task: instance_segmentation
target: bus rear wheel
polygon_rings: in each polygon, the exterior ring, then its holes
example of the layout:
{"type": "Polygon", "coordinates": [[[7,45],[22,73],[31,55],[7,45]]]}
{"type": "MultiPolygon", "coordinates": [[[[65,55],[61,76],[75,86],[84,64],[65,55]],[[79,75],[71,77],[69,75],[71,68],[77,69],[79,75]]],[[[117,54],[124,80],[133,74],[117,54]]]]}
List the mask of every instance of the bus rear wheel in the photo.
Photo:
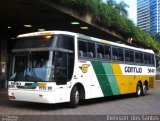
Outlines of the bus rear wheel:
{"type": "Polygon", "coordinates": [[[77,87],[76,85],[75,88],[74,86],[71,92],[70,103],[70,107],[74,108],[78,107],[80,98],[80,93],[77,87]]]}
{"type": "Polygon", "coordinates": [[[147,87],[145,83],[143,86],[142,96],[143,95],[144,97],[147,93],[147,87]]]}
{"type": "Polygon", "coordinates": [[[141,96],[142,92],[142,88],[140,83],[137,83],[136,92],[136,97],[137,97],[141,96]]]}

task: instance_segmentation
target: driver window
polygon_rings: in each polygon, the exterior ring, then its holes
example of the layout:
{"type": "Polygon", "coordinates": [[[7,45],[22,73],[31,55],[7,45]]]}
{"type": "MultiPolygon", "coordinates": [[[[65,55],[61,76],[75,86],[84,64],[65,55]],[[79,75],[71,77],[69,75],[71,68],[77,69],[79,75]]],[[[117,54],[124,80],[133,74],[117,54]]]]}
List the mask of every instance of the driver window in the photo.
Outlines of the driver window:
{"type": "Polygon", "coordinates": [[[58,84],[66,84],[67,82],[68,73],[67,70],[67,54],[65,53],[59,52],[58,51],[57,56],[55,60],[55,79],[57,83],[58,84]]]}

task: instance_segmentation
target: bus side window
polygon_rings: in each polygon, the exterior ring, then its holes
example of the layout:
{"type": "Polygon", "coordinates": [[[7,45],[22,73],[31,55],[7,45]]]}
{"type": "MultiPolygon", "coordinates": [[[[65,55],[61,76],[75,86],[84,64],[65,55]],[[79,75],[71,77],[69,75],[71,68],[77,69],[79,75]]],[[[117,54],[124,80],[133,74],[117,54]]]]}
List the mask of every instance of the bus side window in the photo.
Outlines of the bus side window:
{"type": "Polygon", "coordinates": [[[155,65],[154,55],[152,53],[151,58],[151,63],[154,67],[155,65]]]}
{"type": "Polygon", "coordinates": [[[135,61],[136,63],[140,63],[140,53],[136,52],[135,53],[135,61]]]}
{"type": "Polygon", "coordinates": [[[130,62],[134,62],[134,51],[130,51],[130,62]]]}
{"type": "Polygon", "coordinates": [[[118,60],[118,48],[112,47],[112,60],[118,60]]]}
{"type": "Polygon", "coordinates": [[[95,43],[88,42],[87,45],[88,48],[87,57],[91,58],[95,58],[95,43]]]}
{"type": "Polygon", "coordinates": [[[125,51],[125,61],[128,62],[134,62],[134,51],[126,50],[125,51]]]}
{"type": "Polygon", "coordinates": [[[118,48],[118,60],[120,61],[124,61],[124,56],[123,49],[122,48],[118,48]]]}
{"type": "Polygon", "coordinates": [[[140,53],[140,63],[143,63],[143,53],[140,53]]]}
{"type": "Polygon", "coordinates": [[[151,64],[151,55],[149,54],[144,54],[144,64],[151,64]]]}
{"type": "Polygon", "coordinates": [[[125,50],[125,61],[130,62],[130,54],[129,50],[125,50]]]}
{"type": "Polygon", "coordinates": [[[111,47],[109,46],[104,45],[106,46],[104,46],[105,50],[104,59],[110,60],[111,58],[111,47]]]}
{"type": "Polygon", "coordinates": [[[104,57],[104,46],[99,44],[97,44],[97,59],[103,59],[104,57]]]}
{"type": "Polygon", "coordinates": [[[135,52],[135,62],[138,63],[143,63],[143,53],[137,52],[135,52]]]}
{"type": "Polygon", "coordinates": [[[83,41],[79,41],[78,44],[78,50],[79,48],[78,53],[79,55],[77,56],[82,57],[87,57],[87,43],[83,41]]]}

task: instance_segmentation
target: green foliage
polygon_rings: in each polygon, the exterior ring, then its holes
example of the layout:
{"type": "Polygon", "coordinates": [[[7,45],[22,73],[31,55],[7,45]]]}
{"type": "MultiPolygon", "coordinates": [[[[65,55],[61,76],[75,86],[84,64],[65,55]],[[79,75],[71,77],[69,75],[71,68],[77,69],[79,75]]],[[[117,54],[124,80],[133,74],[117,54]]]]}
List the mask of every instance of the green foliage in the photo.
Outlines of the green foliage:
{"type": "Polygon", "coordinates": [[[125,8],[128,7],[124,2],[122,3],[117,3],[113,0],[106,0],[106,2],[103,2],[103,0],[54,0],[57,4],[61,4],[73,9],[80,13],[80,15],[85,15],[88,13],[92,15],[96,21],[98,23],[111,30],[113,30],[120,34],[126,38],[131,37],[129,38],[133,38],[134,43],[138,43],[137,44],[147,48],[150,48],[156,51],[160,51],[160,43],[154,40],[153,35],[152,37],[147,33],[141,30],[139,27],[135,26],[133,22],[127,18],[127,12],[125,8]]]}

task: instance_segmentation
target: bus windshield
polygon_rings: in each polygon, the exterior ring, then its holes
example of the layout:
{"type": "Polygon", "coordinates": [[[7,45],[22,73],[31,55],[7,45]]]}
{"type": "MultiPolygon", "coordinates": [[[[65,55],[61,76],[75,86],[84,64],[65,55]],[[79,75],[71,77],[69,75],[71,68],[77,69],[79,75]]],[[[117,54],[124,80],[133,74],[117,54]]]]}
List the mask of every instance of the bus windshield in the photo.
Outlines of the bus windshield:
{"type": "Polygon", "coordinates": [[[10,78],[10,80],[15,81],[46,81],[50,81],[48,74],[51,73],[51,69],[49,63],[49,52],[47,51],[39,51],[37,52],[22,53],[18,53],[14,56],[13,61],[12,70],[12,74],[10,78]]]}

